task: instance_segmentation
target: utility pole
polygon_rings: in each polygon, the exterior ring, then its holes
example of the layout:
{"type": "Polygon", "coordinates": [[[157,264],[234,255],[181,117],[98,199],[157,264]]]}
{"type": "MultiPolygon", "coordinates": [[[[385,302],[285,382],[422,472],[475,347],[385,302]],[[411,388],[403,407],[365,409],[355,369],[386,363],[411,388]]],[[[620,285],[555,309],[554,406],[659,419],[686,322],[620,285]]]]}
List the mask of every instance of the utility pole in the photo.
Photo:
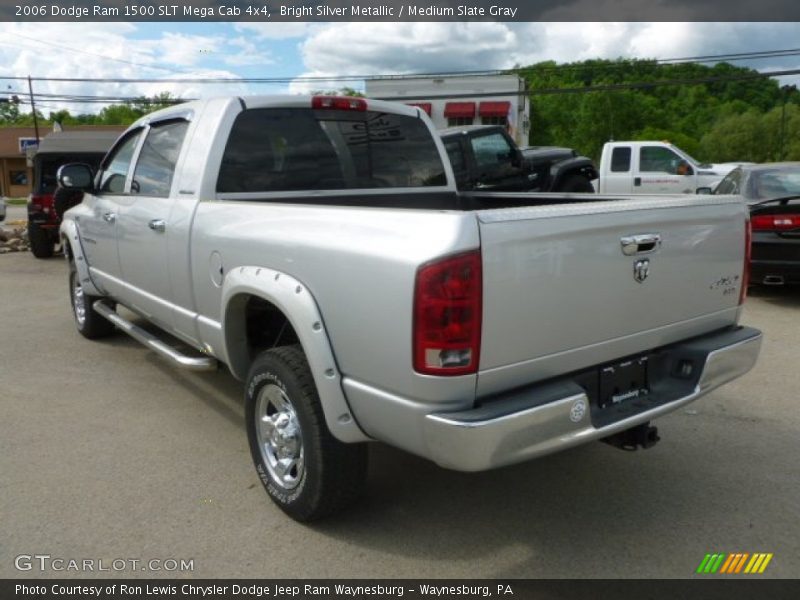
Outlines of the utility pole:
{"type": "Polygon", "coordinates": [[[29,91],[33,117],[35,130],[35,134],[37,142],[37,146],[39,143],[39,135],[38,120],[37,118],[33,94],[31,76],[30,78],[30,74],[28,77],[29,91]]]}
{"type": "Polygon", "coordinates": [[[785,160],[785,141],[786,119],[786,106],[790,93],[794,92],[797,88],[796,85],[784,85],[781,89],[783,92],[783,98],[781,122],[780,141],[780,153],[779,160],[781,161],[785,160]]]}

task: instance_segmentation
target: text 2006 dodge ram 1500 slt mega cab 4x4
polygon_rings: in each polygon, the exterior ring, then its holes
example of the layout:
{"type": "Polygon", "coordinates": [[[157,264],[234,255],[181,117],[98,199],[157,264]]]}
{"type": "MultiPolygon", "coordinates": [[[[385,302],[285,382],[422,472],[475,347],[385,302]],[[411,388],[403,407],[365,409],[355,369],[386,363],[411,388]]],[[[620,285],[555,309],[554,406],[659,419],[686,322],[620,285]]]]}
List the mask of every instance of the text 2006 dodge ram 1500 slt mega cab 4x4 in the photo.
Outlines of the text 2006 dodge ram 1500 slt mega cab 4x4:
{"type": "Polygon", "coordinates": [[[71,298],[77,330],[91,339],[122,329],[174,363],[193,369],[211,369],[223,362],[245,385],[247,431],[256,469],[270,497],[295,520],[311,520],[339,510],[359,495],[366,475],[366,441],[380,440],[457,470],[478,471],[515,463],[599,438],[624,447],[649,446],[658,439],[648,421],[682,406],[752,368],[760,349],[761,332],[737,325],[746,289],[748,222],[746,206],[736,197],[624,197],[473,192],[459,194],[441,142],[427,117],[418,108],[357,98],[295,97],[215,98],[176,106],[143,117],[119,138],[95,175],[87,165],[65,165],[59,174],[62,185],[86,192],[83,203],[67,212],[60,231],[69,263],[71,298]],[[118,311],[122,305],[188,345],[182,352],[118,311]]]}

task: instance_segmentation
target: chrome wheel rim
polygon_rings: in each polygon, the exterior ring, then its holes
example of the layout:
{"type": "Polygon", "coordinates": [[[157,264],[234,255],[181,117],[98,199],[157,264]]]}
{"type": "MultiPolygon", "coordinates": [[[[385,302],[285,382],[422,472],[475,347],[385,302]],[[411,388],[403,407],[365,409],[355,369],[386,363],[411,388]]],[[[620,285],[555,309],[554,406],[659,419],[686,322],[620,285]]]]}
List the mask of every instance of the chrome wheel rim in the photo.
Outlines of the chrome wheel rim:
{"type": "Polygon", "coordinates": [[[73,307],[75,318],[79,326],[83,326],[86,320],[86,314],[85,297],[84,292],[76,274],[74,277],[73,282],[72,293],[73,307]]]}
{"type": "Polygon", "coordinates": [[[302,480],[304,473],[304,454],[300,424],[294,408],[285,391],[276,385],[269,383],[260,390],[256,404],[255,424],[258,443],[263,461],[273,481],[282,488],[288,490],[296,488],[302,480]]]}

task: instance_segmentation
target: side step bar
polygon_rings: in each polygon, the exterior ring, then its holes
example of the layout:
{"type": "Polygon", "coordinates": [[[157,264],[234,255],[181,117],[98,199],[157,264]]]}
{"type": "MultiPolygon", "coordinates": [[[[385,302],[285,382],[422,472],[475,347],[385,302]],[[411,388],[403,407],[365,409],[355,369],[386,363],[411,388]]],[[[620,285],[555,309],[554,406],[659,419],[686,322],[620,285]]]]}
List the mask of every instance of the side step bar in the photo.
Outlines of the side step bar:
{"type": "Polygon", "coordinates": [[[194,371],[207,371],[216,370],[218,364],[215,358],[207,357],[193,357],[185,355],[164,343],[152,334],[137,326],[122,317],[102,300],[96,300],[93,305],[94,310],[117,327],[150,349],[177,366],[194,371]]]}

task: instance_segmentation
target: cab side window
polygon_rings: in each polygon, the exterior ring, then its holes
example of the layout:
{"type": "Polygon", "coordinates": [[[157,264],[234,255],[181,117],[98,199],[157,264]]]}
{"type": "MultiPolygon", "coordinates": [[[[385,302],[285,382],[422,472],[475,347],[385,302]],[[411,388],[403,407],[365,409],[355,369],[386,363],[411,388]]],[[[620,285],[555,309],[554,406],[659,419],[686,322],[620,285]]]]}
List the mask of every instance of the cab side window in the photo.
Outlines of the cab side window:
{"type": "Polygon", "coordinates": [[[626,172],[630,171],[631,159],[631,147],[615,147],[612,152],[611,165],[611,172],[626,172]]]}
{"type": "Polygon", "coordinates": [[[644,146],[640,148],[640,172],[662,172],[672,174],[677,174],[677,170],[683,159],[670,149],[658,146],[644,146]]]}
{"type": "Polygon", "coordinates": [[[445,149],[447,153],[456,179],[457,185],[460,188],[468,184],[469,175],[468,173],[466,159],[461,143],[457,140],[452,140],[444,142],[445,149]]]}
{"type": "Polygon", "coordinates": [[[117,194],[121,194],[125,193],[125,187],[129,169],[135,149],[141,136],[142,130],[136,130],[123,139],[104,162],[102,166],[102,170],[99,176],[99,183],[98,187],[101,193],[117,194]]]}
{"type": "Polygon", "coordinates": [[[466,163],[462,148],[458,141],[446,141],[444,145],[454,171],[462,171],[466,169],[466,163]]]}
{"type": "Polygon", "coordinates": [[[513,150],[506,139],[500,134],[493,134],[484,136],[474,137],[471,141],[475,158],[478,168],[496,168],[501,166],[510,164],[513,159],[513,150]]]}
{"type": "Polygon", "coordinates": [[[736,169],[728,174],[718,185],[714,192],[716,194],[739,194],[740,192],[741,170],[736,169]]]}
{"type": "Polygon", "coordinates": [[[148,132],[137,161],[131,186],[131,194],[164,197],[169,195],[177,161],[188,126],[188,122],[184,120],[177,120],[158,123],[151,126],[148,132]]]}

